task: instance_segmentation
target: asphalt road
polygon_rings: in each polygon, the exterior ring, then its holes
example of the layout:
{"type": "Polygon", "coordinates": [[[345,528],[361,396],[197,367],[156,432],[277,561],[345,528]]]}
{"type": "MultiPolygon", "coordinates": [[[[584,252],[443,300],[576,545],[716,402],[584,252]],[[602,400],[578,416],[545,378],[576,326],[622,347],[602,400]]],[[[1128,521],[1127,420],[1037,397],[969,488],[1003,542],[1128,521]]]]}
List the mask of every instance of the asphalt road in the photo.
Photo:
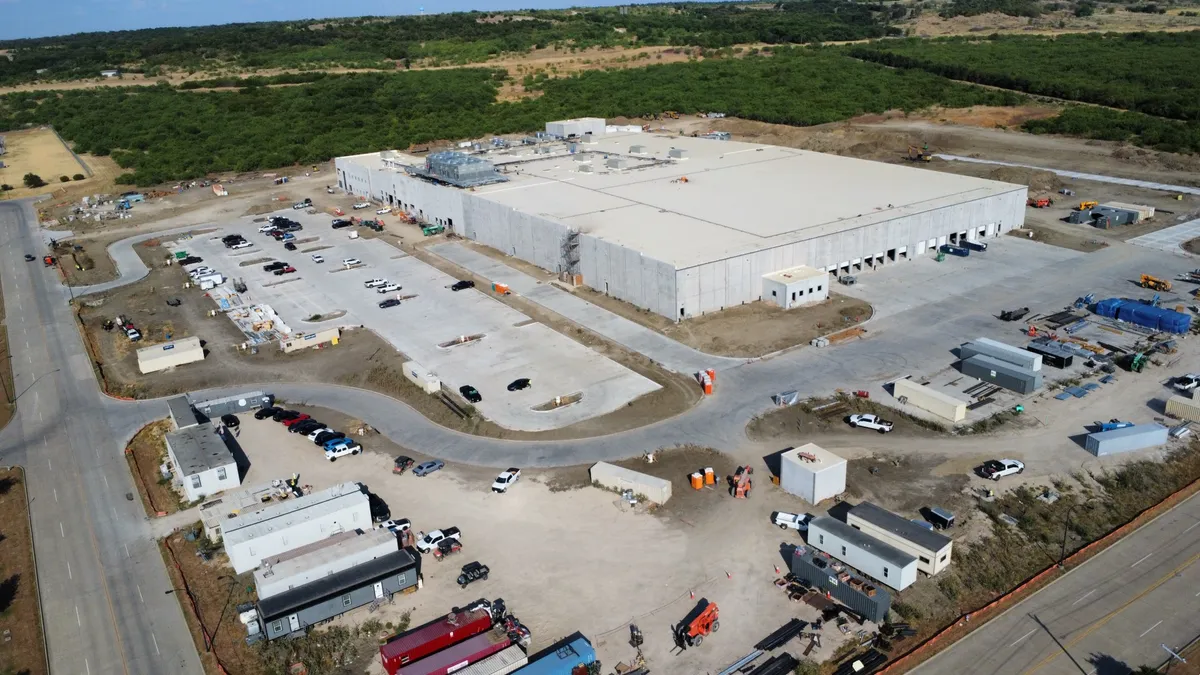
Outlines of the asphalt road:
{"type": "Polygon", "coordinates": [[[1157,665],[1169,657],[1162,644],[1176,651],[1195,637],[1200,625],[1200,512],[1200,498],[1191,498],[1021,603],[913,672],[923,675],[1012,675],[1121,675],[1145,664],[1157,665]]]}
{"type": "Polygon", "coordinates": [[[166,413],[163,403],[121,405],[101,395],[68,306],[69,294],[55,270],[46,269],[39,260],[44,248],[36,227],[36,216],[28,203],[0,202],[0,281],[3,287],[18,413],[0,433],[0,462],[26,466],[40,592],[52,673],[111,674],[203,673],[199,659],[170,584],[121,450],[138,427],[166,413]],[[25,252],[40,256],[35,262],[23,261],[25,252]]]}

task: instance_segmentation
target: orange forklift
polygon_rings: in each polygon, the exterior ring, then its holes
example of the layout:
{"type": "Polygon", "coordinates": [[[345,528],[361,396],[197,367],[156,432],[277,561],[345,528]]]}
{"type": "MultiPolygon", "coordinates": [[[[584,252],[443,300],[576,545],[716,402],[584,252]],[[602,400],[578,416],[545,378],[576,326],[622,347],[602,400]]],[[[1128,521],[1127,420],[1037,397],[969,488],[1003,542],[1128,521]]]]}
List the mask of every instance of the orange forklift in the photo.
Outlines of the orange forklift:
{"type": "Polygon", "coordinates": [[[675,628],[675,637],[677,645],[681,650],[690,647],[697,647],[701,645],[704,637],[719,631],[718,606],[703,597],[695,607],[675,628]]]}

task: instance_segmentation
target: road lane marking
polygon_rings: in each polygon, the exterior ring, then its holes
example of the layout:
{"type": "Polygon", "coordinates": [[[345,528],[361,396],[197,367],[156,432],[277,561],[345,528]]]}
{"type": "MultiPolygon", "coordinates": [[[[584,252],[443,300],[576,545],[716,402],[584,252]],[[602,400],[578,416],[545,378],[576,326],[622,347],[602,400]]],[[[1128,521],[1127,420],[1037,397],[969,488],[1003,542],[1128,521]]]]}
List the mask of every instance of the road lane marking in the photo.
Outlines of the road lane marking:
{"type": "Polygon", "coordinates": [[[88,663],[88,661],[85,657],[85,667],[87,674],[88,675],[90,675],[90,667],[88,663]]]}
{"type": "Polygon", "coordinates": [[[105,474],[102,474],[102,478],[105,484],[106,489],[107,488],[109,487],[108,484],[107,478],[105,474]]]}
{"type": "Polygon", "coordinates": [[[48,464],[50,471],[53,471],[51,460],[48,457],[48,464]]]}
{"type": "Polygon", "coordinates": [[[144,604],[144,598],[142,594],[142,592],[139,585],[136,586],[138,592],[140,601],[144,604]]]}
{"type": "Polygon", "coordinates": [[[153,632],[151,634],[153,643],[154,643],[155,648],[156,652],[157,655],[161,655],[161,652],[159,651],[159,647],[158,647],[156,638],[153,632]]]}
{"type": "Polygon", "coordinates": [[[1183,534],[1185,534],[1189,532],[1197,527],[1200,527],[1200,521],[1198,521],[1192,525],[1185,530],[1184,530],[1183,534]]]}
{"type": "Polygon", "coordinates": [[[1024,635],[1017,639],[1017,640],[1010,644],[1010,647],[1014,646],[1028,637],[1034,633],[1038,629],[1034,628],[1024,635]]]}
{"type": "Polygon", "coordinates": [[[115,509],[115,507],[112,507],[111,506],[114,517],[115,520],[119,520],[119,517],[115,509]]]}
{"type": "Polygon", "coordinates": [[[130,554],[127,543],[123,544],[126,553],[127,559],[131,557],[130,554]]]}
{"type": "Polygon", "coordinates": [[[1150,553],[1145,556],[1134,563],[1129,567],[1136,567],[1136,566],[1147,559],[1153,555],[1153,553],[1150,553]]]}
{"type": "Polygon", "coordinates": [[[56,503],[59,501],[57,495],[57,491],[55,487],[53,490],[53,495],[56,502],[56,503]]]}
{"type": "Polygon", "coordinates": [[[1030,675],[1040,670],[1057,659],[1070,648],[1082,641],[1089,635],[1106,624],[1126,609],[1178,575],[1200,559],[1199,552],[1174,569],[1168,572],[1127,602],[1095,622],[1071,640],[1030,668],[1023,671],[1023,675],[1030,675]]]}
{"type": "Polygon", "coordinates": [[[77,604],[75,607],[75,611],[77,619],[77,625],[81,627],[81,619],[79,610],[77,604]]]}
{"type": "Polygon", "coordinates": [[[1078,604],[1091,595],[1099,589],[1093,589],[1081,597],[1072,604],[1073,607],[1078,604]]]}
{"type": "Polygon", "coordinates": [[[62,538],[65,538],[65,531],[62,523],[60,520],[60,534],[62,538]]]}
{"type": "Polygon", "coordinates": [[[66,563],[67,567],[69,579],[73,580],[73,576],[71,568],[69,561],[66,563]]]}
{"type": "Polygon", "coordinates": [[[1141,634],[1139,638],[1143,637],[1146,635],[1163,622],[1163,620],[1156,623],[1141,634]]]}

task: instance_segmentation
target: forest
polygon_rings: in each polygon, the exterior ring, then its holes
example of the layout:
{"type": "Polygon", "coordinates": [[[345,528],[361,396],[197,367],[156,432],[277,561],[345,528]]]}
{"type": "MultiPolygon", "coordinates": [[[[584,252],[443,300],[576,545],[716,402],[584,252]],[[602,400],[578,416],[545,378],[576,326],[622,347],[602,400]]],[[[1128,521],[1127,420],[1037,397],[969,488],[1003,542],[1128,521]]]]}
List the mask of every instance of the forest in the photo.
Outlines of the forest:
{"type": "Polygon", "coordinates": [[[919,71],[896,70],[847,58],[833,49],[781,48],[774,55],[651,66],[643,69],[587,72],[567,78],[540,81],[542,97],[511,103],[496,103],[495,96],[506,72],[483,68],[328,76],[306,85],[276,88],[248,87],[233,91],[184,91],[166,86],[27,92],[0,96],[0,131],[32,124],[51,124],[81,152],[108,155],[129,171],[121,181],[146,185],[229,170],[245,171],[328,160],[334,156],[410,146],[440,139],[474,138],[541,129],[546,121],[585,115],[630,117],[671,109],[684,113],[717,110],[753,120],[801,125],[817,124],[890,109],[914,110],[931,106],[1012,105],[1022,101],[1019,95],[960,84],[919,71]]]}
{"type": "Polygon", "coordinates": [[[1048,37],[993,35],[983,39],[955,38],[921,41],[916,39],[877,42],[848,48],[851,56],[898,68],[917,69],[955,79],[1029,93],[1123,109],[1177,120],[1200,121],[1200,31],[1167,33],[1082,34],[1048,37]]]}
{"type": "Polygon", "coordinates": [[[430,15],[240,24],[192,28],[169,28],[82,34],[49,38],[0,41],[0,49],[12,50],[13,60],[0,59],[0,86],[42,80],[65,80],[97,77],[100,70],[115,68],[155,76],[164,68],[198,71],[214,68],[313,68],[334,66],[385,69],[432,58],[443,64],[479,63],[498,55],[554,45],[564,48],[664,45],[715,48],[755,42],[779,44],[856,40],[900,34],[886,23],[907,13],[905,8],[840,0],[777,3],[766,8],[748,8],[731,4],[632,5],[625,14],[613,8],[492,14],[475,12],[430,15]]]}
{"type": "Polygon", "coordinates": [[[1056,117],[1025,122],[1022,129],[1034,133],[1048,133],[1077,136],[1091,139],[1126,142],[1167,152],[1188,153],[1200,153],[1200,122],[1168,120],[1139,113],[1120,111],[1097,107],[1076,105],[1068,107],[1056,117]]]}

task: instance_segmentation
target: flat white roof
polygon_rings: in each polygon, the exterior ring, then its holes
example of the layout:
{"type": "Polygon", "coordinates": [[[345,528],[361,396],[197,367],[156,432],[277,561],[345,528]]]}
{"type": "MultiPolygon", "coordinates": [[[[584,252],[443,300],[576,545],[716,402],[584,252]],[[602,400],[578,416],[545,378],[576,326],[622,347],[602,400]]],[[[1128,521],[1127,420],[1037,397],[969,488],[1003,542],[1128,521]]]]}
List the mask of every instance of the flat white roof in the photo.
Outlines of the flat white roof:
{"type": "Polygon", "coordinates": [[[202,351],[200,337],[193,336],[149,346],[137,350],[137,356],[139,363],[145,363],[172,356],[178,351],[202,351]]]}
{"type": "Polygon", "coordinates": [[[803,265],[801,265],[764,275],[763,279],[774,281],[785,285],[799,281],[828,276],[827,272],[803,265]]]}
{"type": "MultiPolygon", "coordinates": [[[[484,153],[510,181],[476,188],[472,196],[558,221],[604,240],[621,244],[680,269],[798,241],[802,241],[1025,188],[1021,186],[960,175],[782,147],[651,133],[610,133],[574,146],[587,162],[569,153],[569,142],[523,145],[484,153]],[[624,158],[628,167],[620,170],[608,167],[608,159],[624,158]],[[684,160],[670,159],[671,149],[684,149],[684,160]],[[631,145],[645,146],[636,156],[629,153],[631,145]],[[535,148],[551,148],[551,154],[535,154],[535,148]],[[579,171],[586,164],[592,172],[579,171]]],[[[381,168],[383,159],[422,165],[423,159],[390,151],[341,158],[372,168],[381,168]]]]}
{"type": "Polygon", "coordinates": [[[808,443],[804,445],[781,452],[781,460],[797,464],[814,473],[842,464],[846,464],[847,460],[812,443],[808,443]],[[815,457],[817,461],[812,461],[799,457],[799,453],[806,453],[815,457]]]}
{"type": "Polygon", "coordinates": [[[223,528],[225,543],[229,546],[258,538],[271,532],[280,530],[354,506],[360,502],[367,503],[369,499],[358,483],[342,483],[327,489],[292,499],[267,505],[258,510],[241,514],[227,521],[223,528]]]}

